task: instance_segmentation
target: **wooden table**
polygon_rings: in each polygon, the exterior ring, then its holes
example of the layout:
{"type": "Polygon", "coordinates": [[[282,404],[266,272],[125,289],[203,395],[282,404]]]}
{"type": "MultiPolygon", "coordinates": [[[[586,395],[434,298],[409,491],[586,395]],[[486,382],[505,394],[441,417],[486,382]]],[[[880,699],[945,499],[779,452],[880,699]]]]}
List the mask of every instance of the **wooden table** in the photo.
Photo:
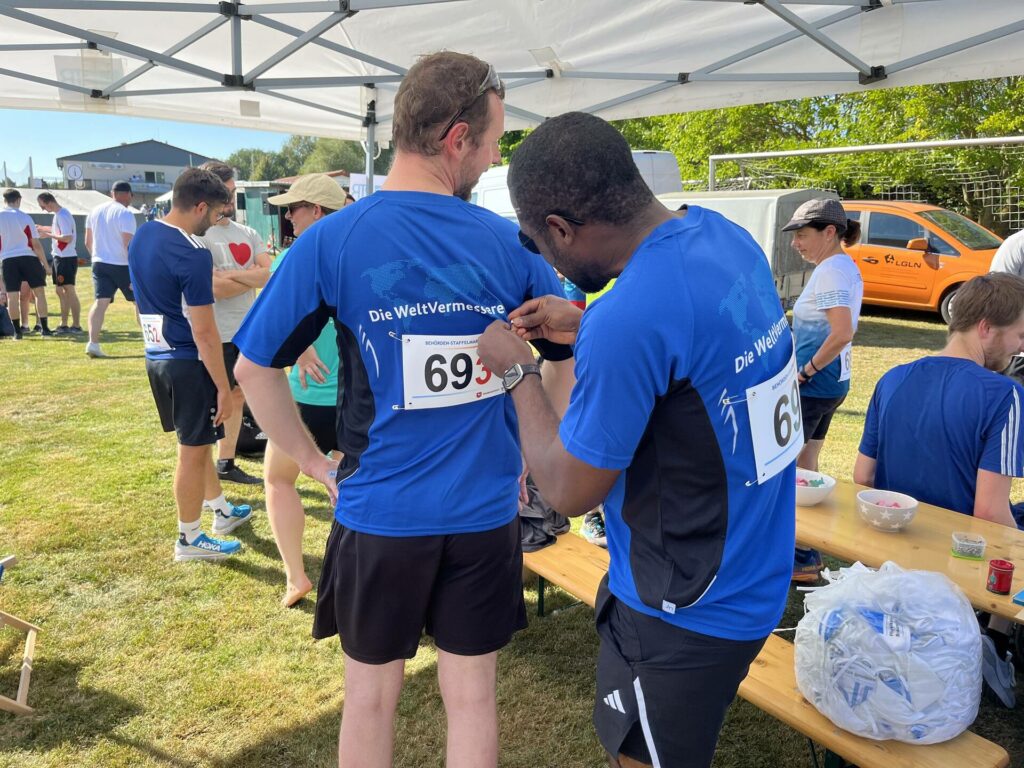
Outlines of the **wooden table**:
{"type": "Polygon", "coordinates": [[[796,507],[796,539],[801,545],[814,548],[844,560],[859,561],[872,568],[891,560],[903,568],[936,571],[945,574],[962,589],[974,607],[1024,624],[1024,607],[1013,604],[1011,595],[1024,588],[1024,532],[938,507],[921,503],[912,522],[902,532],[885,532],[875,529],[861,519],[856,510],[856,494],[865,487],[841,480],[827,499],[814,507],[796,507]],[[956,530],[983,535],[987,543],[984,559],[979,561],[956,558],[951,555],[951,535],[956,530]],[[1008,559],[1016,565],[1010,596],[994,595],[986,589],[989,559],[1008,559]]]}

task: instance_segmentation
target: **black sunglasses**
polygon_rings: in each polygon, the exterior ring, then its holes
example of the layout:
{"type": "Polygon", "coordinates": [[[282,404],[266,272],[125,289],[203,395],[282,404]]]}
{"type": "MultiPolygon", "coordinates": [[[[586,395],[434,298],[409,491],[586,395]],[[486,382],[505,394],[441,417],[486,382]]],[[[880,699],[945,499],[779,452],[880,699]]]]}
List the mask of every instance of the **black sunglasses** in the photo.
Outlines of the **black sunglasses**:
{"type": "Polygon", "coordinates": [[[489,64],[487,73],[476,94],[471,101],[470,101],[458,111],[446,125],[439,137],[438,141],[443,141],[459,120],[487,91],[494,90],[500,98],[504,98],[504,87],[493,66],[489,64]]]}
{"type": "MultiPolygon", "coordinates": [[[[541,253],[533,238],[529,236],[520,228],[518,234],[519,241],[522,246],[528,250],[536,254],[541,253]]],[[[550,215],[556,215],[568,222],[577,226],[583,226],[585,222],[573,217],[557,212],[550,212],[544,215],[544,221],[550,215]]]]}
{"type": "Polygon", "coordinates": [[[312,207],[312,204],[305,202],[298,202],[296,203],[292,203],[287,205],[287,210],[289,214],[294,215],[295,212],[303,208],[312,207]]]}

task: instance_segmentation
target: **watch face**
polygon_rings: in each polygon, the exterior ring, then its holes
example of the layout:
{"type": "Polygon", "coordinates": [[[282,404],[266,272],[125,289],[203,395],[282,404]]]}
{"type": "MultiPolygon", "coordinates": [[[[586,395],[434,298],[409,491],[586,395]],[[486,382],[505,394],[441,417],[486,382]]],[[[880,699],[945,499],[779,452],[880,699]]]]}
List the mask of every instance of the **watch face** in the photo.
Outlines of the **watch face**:
{"type": "Polygon", "coordinates": [[[521,370],[518,365],[514,365],[505,372],[502,377],[503,385],[504,389],[509,389],[515,385],[521,377],[521,370]]]}

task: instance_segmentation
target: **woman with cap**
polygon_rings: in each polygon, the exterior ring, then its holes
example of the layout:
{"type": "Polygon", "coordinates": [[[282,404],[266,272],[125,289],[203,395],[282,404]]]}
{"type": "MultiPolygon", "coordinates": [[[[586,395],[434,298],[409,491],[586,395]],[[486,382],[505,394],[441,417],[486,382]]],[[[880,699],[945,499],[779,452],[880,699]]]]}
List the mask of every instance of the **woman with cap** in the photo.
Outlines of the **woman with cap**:
{"type": "MultiPolygon", "coordinates": [[[[801,205],[782,231],[793,232],[792,245],[804,260],[814,265],[815,269],[793,308],[793,322],[805,444],[797,460],[797,467],[817,471],[819,456],[833,416],[849,391],[852,365],[852,343],[859,319],[863,295],[863,282],[858,268],[842,246],[856,244],[860,234],[860,222],[849,219],[841,203],[834,199],[813,199],[801,205]]],[[[794,571],[794,581],[815,581],[822,566],[820,555],[813,550],[797,550],[794,571]]]]}
{"type": "MultiPolygon", "coordinates": [[[[318,339],[298,358],[289,375],[289,384],[303,421],[320,450],[331,453],[336,460],[341,458],[337,451],[336,412],[339,390],[340,363],[335,327],[332,321],[326,325],[318,339]]],[[[273,442],[269,442],[266,450],[264,470],[268,518],[285,567],[287,583],[282,605],[288,607],[295,605],[311,590],[312,584],[305,572],[302,547],[304,512],[296,487],[300,467],[273,442]]],[[[296,239],[317,221],[346,205],[346,194],[327,174],[310,174],[297,179],[287,192],[268,198],[270,204],[288,208],[285,217],[291,222],[296,239]]],[[[286,247],[272,263],[271,274],[275,271],[288,252],[286,247]]]]}

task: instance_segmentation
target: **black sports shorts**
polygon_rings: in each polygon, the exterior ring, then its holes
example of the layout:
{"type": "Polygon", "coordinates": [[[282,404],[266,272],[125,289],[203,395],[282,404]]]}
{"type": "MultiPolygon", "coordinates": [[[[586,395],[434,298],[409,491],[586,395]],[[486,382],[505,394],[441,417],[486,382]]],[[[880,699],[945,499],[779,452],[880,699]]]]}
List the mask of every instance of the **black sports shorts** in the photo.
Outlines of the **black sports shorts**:
{"type": "Polygon", "coordinates": [[[327,406],[313,405],[299,402],[297,404],[301,419],[309,431],[315,443],[320,451],[325,454],[332,451],[337,450],[338,441],[337,426],[337,408],[333,406],[327,406]]]}
{"type": "Polygon", "coordinates": [[[17,294],[20,289],[22,282],[27,282],[30,288],[45,287],[46,273],[44,268],[36,256],[26,256],[9,257],[2,261],[2,276],[6,291],[10,294],[17,294]]]}
{"type": "Polygon", "coordinates": [[[414,658],[423,631],[434,638],[437,648],[456,655],[473,656],[497,651],[509,642],[514,632],[527,626],[522,584],[522,556],[518,515],[510,523],[489,531],[430,536],[392,537],[357,532],[335,521],[328,539],[314,617],[313,638],[320,639],[339,634],[345,654],[368,665],[414,658]]]}
{"type": "Polygon", "coordinates": [[[212,445],[224,436],[223,426],[214,426],[213,422],[217,408],[217,390],[203,363],[199,360],[183,359],[151,360],[147,358],[146,367],[151,387],[163,429],[167,432],[175,431],[180,444],[188,446],[212,445]]]}
{"type": "Polygon", "coordinates": [[[52,281],[55,286],[74,286],[76,282],[76,277],[78,269],[78,261],[77,257],[54,257],[52,264],[52,281]]]}
{"type": "Polygon", "coordinates": [[[827,435],[834,414],[845,399],[845,395],[837,398],[823,398],[809,397],[801,395],[801,412],[805,442],[809,440],[824,440],[827,435]]]}

